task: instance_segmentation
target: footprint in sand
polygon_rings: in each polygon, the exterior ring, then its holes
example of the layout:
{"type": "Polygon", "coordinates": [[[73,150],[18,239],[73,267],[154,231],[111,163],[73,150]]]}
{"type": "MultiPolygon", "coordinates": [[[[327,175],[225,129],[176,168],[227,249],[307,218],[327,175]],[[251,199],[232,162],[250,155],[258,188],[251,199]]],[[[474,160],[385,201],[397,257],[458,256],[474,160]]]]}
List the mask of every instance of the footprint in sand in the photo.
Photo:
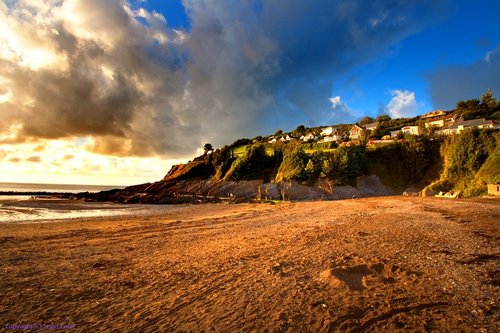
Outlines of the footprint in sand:
{"type": "Polygon", "coordinates": [[[380,283],[384,284],[393,283],[397,281],[394,275],[401,273],[399,267],[396,266],[390,267],[380,263],[369,265],[364,264],[347,267],[346,266],[330,268],[320,273],[319,280],[327,283],[334,287],[338,288],[347,287],[352,290],[362,290],[368,288],[371,283],[380,283]]]}
{"type": "Polygon", "coordinates": [[[335,287],[341,287],[347,285],[350,289],[355,290],[361,290],[367,287],[363,285],[363,278],[367,275],[372,274],[372,272],[367,265],[356,265],[358,266],[346,267],[339,267],[328,269],[320,273],[320,280],[326,282],[335,287]]]}

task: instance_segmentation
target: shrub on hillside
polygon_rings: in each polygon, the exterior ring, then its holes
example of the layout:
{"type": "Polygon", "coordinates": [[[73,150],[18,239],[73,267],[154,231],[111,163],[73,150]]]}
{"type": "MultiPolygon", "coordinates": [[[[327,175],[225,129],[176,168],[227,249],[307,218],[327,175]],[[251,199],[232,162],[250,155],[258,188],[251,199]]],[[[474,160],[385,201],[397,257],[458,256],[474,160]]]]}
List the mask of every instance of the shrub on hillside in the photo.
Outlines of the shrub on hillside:
{"type": "Polygon", "coordinates": [[[247,145],[253,142],[251,140],[246,138],[242,138],[237,140],[230,145],[230,148],[234,148],[235,147],[247,145]]]}
{"type": "Polygon", "coordinates": [[[268,169],[273,165],[273,157],[267,156],[265,145],[260,142],[249,147],[244,155],[236,159],[232,164],[230,168],[224,177],[227,180],[246,180],[262,178],[263,170],[268,169]]]}
{"type": "Polygon", "coordinates": [[[275,179],[277,182],[293,180],[306,180],[305,168],[308,160],[308,156],[300,145],[286,145],[283,151],[283,159],[279,168],[275,179]]]}
{"type": "Polygon", "coordinates": [[[328,178],[338,185],[354,185],[357,177],[365,173],[367,163],[364,147],[360,146],[342,146],[334,152],[327,154],[323,160],[322,166],[321,175],[328,178]]]}
{"type": "Polygon", "coordinates": [[[325,153],[320,150],[314,152],[309,158],[304,171],[305,177],[309,184],[313,184],[320,176],[322,172],[323,166],[324,160],[325,162],[326,157],[325,153]]]}
{"type": "Polygon", "coordinates": [[[442,146],[441,151],[444,161],[444,168],[441,180],[449,183],[454,191],[463,191],[465,196],[473,195],[478,193],[478,189],[474,189],[475,185],[474,179],[476,174],[488,158],[494,151],[499,140],[499,135],[492,131],[481,130],[474,128],[465,131],[458,135],[447,138],[442,146]]]}
{"type": "Polygon", "coordinates": [[[233,155],[232,150],[229,146],[226,145],[220,149],[215,150],[211,155],[212,159],[212,163],[216,171],[214,178],[217,180],[221,180],[230,168],[235,159],[233,155]]]}
{"type": "Polygon", "coordinates": [[[402,158],[408,179],[408,184],[418,183],[422,179],[427,168],[430,162],[430,149],[432,149],[432,142],[427,137],[421,136],[406,136],[401,148],[402,158]]]}

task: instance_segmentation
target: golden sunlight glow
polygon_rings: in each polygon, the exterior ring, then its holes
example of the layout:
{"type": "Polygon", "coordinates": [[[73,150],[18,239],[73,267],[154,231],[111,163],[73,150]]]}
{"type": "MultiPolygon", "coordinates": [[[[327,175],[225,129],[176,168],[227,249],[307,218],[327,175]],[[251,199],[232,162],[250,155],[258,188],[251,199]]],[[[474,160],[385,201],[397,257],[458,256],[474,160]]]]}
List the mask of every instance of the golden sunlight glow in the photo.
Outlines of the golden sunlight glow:
{"type": "MultiPolygon", "coordinates": [[[[54,29],[40,30],[39,28],[34,31],[32,26],[28,23],[23,24],[16,21],[16,19],[8,15],[7,10],[0,11],[0,59],[3,59],[17,62],[20,66],[35,70],[48,67],[63,70],[67,67],[67,60],[65,55],[58,53],[55,45],[45,36],[54,34],[54,29]]],[[[43,16],[41,13],[39,20],[43,20],[43,16]]]]}
{"type": "Polygon", "coordinates": [[[6,90],[8,91],[2,94],[0,90],[0,104],[6,103],[13,99],[13,94],[11,90],[9,89],[6,90]]]}
{"type": "Polygon", "coordinates": [[[83,184],[106,185],[130,185],[160,180],[167,172],[172,165],[184,162],[184,160],[166,160],[159,158],[150,158],[118,157],[95,154],[84,149],[93,142],[88,137],[63,140],[47,140],[30,143],[12,145],[6,144],[0,145],[0,156],[4,162],[0,164],[0,182],[17,182],[83,184]]]}
{"type": "MultiPolygon", "coordinates": [[[[14,124],[10,126],[9,126],[7,130],[6,130],[2,133],[0,133],[0,142],[6,142],[13,140],[17,137],[17,133],[21,130],[22,126],[23,125],[18,124],[14,124]]],[[[0,145],[1,148],[3,146],[1,145],[0,145]]]]}

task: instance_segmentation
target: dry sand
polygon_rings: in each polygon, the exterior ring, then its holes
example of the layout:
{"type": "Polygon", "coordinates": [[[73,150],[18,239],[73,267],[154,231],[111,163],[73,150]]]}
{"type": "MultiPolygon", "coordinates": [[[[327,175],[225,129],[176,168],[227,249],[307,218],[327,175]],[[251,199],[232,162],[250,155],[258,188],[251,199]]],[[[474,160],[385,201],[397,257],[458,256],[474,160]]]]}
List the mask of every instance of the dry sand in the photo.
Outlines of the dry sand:
{"type": "Polygon", "coordinates": [[[72,324],[77,332],[161,332],[165,331],[264,332],[351,332],[374,331],[499,332],[500,238],[500,201],[496,199],[470,200],[446,200],[406,197],[387,197],[327,202],[224,205],[193,205],[177,206],[167,213],[80,221],[18,225],[0,225],[0,330],[7,331],[11,324],[72,324]]]}

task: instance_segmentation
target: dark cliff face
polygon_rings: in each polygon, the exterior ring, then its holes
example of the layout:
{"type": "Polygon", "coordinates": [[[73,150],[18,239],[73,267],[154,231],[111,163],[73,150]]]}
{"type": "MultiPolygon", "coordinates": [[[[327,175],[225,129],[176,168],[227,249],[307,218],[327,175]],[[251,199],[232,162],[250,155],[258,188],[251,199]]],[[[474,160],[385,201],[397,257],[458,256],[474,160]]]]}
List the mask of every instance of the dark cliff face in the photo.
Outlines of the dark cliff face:
{"type": "Polygon", "coordinates": [[[163,179],[163,181],[179,180],[184,179],[192,179],[196,178],[207,179],[215,174],[215,170],[213,164],[208,161],[204,160],[195,160],[186,164],[174,165],[171,169],[163,179]]]}

